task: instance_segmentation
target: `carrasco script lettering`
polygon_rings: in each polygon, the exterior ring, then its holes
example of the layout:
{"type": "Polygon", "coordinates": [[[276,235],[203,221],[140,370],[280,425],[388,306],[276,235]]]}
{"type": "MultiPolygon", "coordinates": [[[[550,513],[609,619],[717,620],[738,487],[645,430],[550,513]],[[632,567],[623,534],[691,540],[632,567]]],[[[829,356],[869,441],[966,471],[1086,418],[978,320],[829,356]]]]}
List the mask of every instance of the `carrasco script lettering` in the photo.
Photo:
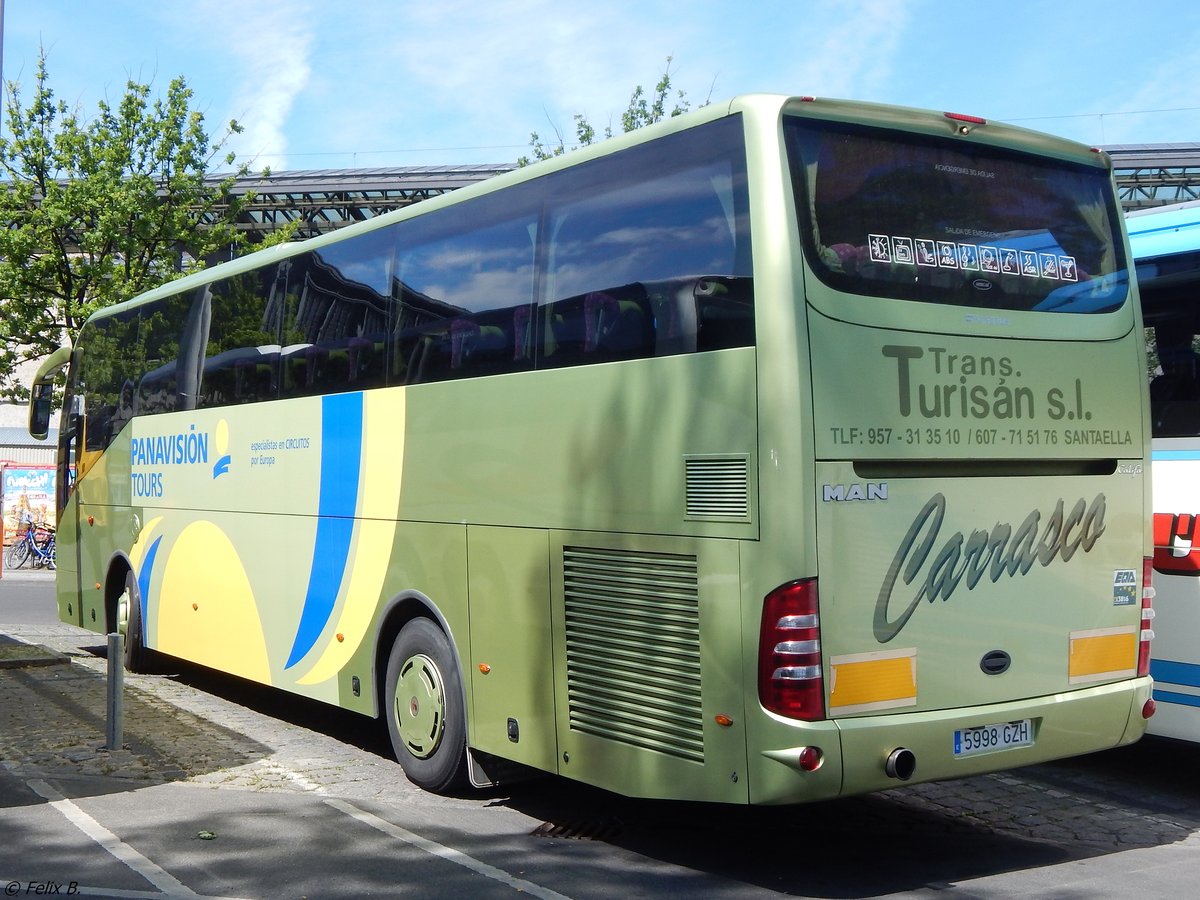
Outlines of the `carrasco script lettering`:
{"type": "Polygon", "coordinates": [[[1015,530],[1010,523],[997,523],[988,531],[976,528],[967,538],[961,530],[953,533],[938,545],[946,510],[946,498],[940,492],[933,495],[919,512],[900,544],[878,594],[873,621],[874,634],[879,643],[887,643],[903,629],[922,601],[949,600],[961,583],[972,591],[986,574],[993,584],[1006,574],[1009,578],[1027,575],[1036,562],[1046,568],[1057,560],[1066,563],[1079,551],[1089,552],[1105,530],[1105,494],[1097,494],[1089,506],[1080,498],[1067,513],[1063,499],[1059,498],[1043,529],[1041,511],[1033,509],[1015,530]],[[895,619],[891,617],[893,595],[899,579],[904,585],[920,584],[918,589],[895,619]]]}

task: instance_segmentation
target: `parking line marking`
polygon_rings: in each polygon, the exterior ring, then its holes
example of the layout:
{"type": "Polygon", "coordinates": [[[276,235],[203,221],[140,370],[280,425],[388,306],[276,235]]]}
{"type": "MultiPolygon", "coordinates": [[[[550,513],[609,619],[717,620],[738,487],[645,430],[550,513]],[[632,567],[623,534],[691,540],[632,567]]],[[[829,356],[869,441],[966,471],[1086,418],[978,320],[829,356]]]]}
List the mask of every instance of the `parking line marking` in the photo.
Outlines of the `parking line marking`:
{"type": "Polygon", "coordinates": [[[200,896],[122,840],[44,781],[35,779],[27,782],[30,788],[46,800],[55,809],[111,855],[168,895],[195,898],[200,896]]]}
{"type": "Polygon", "coordinates": [[[516,877],[503,870],[482,862],[462,852],[437,843],[376,816],[342,800],[328,799],[325,803],[374,829],[397,839],[429,854],[451,862],[524,893],[542,900],[571,900],[567,896],[531,882],[516,877]]]}

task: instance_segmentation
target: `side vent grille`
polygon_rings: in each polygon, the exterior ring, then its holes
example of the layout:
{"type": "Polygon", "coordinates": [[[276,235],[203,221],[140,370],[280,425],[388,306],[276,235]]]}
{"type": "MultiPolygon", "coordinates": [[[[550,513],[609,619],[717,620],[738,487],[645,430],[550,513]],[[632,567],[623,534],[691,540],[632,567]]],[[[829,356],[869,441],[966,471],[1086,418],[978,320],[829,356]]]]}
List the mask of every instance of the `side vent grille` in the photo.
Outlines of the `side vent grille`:
{"type": "Polygon", "coordinates": [[[566,546],[564,552],[565,619],[569,720],[572,730],[700,763],[704,761],[697,561],[694,556],[566,546]]]}
{"type": "Polygon", "coordinates": [[[722,456],[718,457],[685,457],[686,501],[686,519],[750,522],[750,509],[749,460],[747,456],[722,456]]]}

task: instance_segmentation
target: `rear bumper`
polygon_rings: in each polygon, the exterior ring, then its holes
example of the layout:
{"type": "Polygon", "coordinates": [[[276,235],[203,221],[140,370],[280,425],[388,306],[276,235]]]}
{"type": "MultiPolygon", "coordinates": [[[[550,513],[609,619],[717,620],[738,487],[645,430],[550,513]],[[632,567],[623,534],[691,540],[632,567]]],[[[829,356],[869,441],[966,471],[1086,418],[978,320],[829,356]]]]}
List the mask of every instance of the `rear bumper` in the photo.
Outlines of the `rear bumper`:
{"type": "Polygon", "coordinates": [[[812,731],[797,723],[792,738],[798,738],[792,746],[768,749],[751,761],[750,802],[764,804],[794,803],[894,788],[898,786],[981,774],[1104,750],[1137,741],[1147,729],[1140,710],[1152,692],[1152,679],[1145,677],[1033,699],[959,709],[841,719],[833,726],[820,722],[812,731]],[[953,754],[955,730],[1019,720],[1031,719],[1035,736],[1034,745],[957,758],[953,754]],[[912,778],[904,782],[888,776],[884,767],[889,756],[900,747],[913,752],[917,763],[912,778]],[[815,772],[804,772],[792,763],[803,746],[820,746],[827,762],[815,772]]]}

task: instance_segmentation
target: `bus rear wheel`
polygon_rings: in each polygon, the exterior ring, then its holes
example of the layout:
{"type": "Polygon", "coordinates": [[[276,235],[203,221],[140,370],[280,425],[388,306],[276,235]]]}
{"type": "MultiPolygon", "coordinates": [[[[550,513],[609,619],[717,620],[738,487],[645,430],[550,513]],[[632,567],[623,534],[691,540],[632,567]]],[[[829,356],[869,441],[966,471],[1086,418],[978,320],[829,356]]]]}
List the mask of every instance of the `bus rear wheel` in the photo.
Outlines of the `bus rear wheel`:
{"type": "Polygon", "coordinates": [[[417,618],[404,625],[391,650],[386,671],[386,717],[393,750],[407,777],[417,786],[435,793],[447,792],[463,786],[466,774],[466,731],[461,678],[448,640],[439,627],[429,619],[417,618]]]}

